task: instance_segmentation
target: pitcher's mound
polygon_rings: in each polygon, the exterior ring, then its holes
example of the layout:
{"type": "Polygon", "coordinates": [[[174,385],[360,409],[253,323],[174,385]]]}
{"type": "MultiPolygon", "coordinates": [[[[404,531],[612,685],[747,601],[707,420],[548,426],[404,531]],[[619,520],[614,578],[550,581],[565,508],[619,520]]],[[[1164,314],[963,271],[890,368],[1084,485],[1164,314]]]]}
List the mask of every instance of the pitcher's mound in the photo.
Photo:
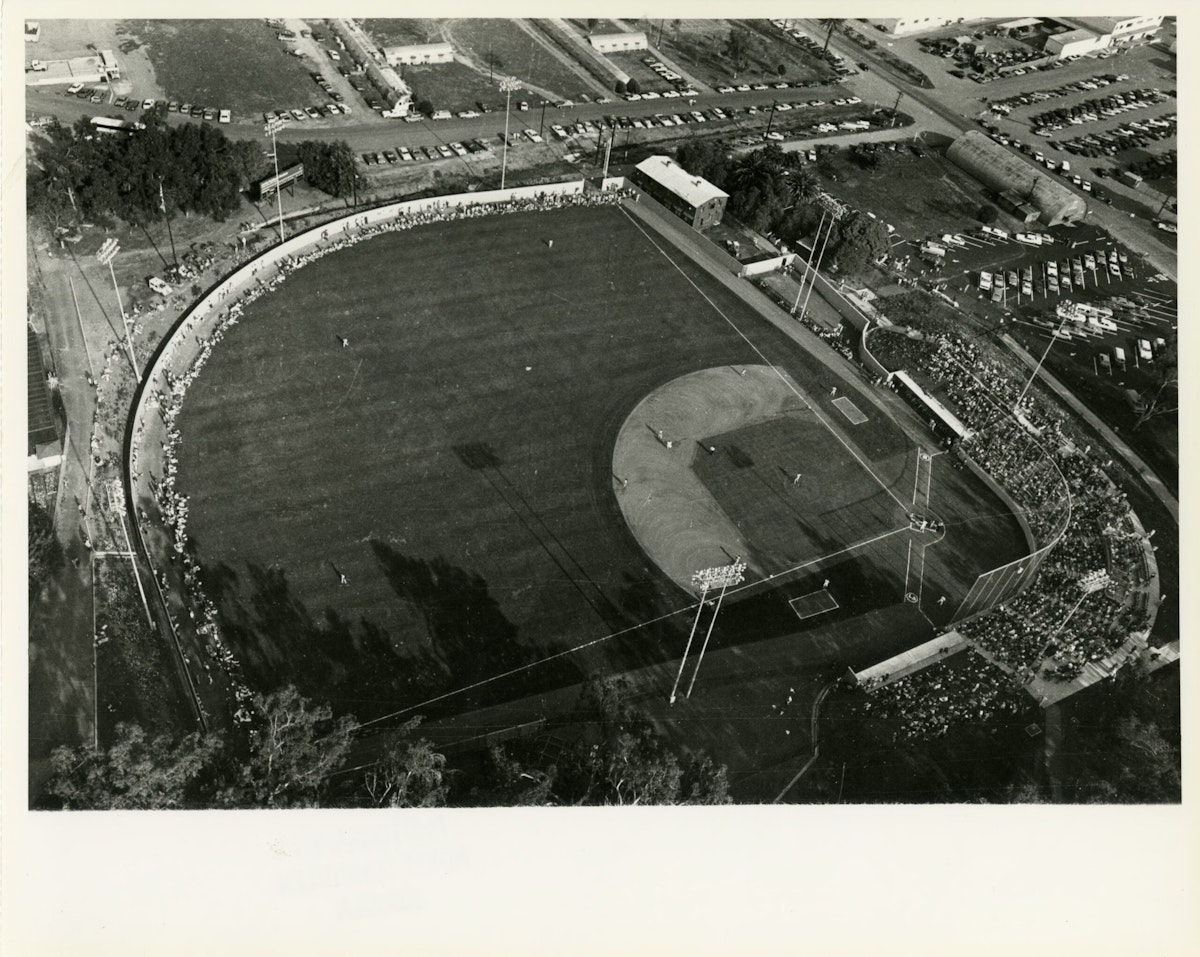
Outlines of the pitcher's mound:
{"type": "Polygon", "coordinates": [[[786,372],[767,366],[723,366],[692,373],[669,382],[639,402],[618,433],[613,459],[614,488],[627,523],[647,554],[678,586],[697,596],[699,592],[691,578],[698,570],[728,564],[740,557],[749,564],[748,579],[763,574],[736,524],[724,513],[691,467],[697,456],[723,453],[705,438],[782,416],[808,412],[809,407],[802,391],[786,372]]]}

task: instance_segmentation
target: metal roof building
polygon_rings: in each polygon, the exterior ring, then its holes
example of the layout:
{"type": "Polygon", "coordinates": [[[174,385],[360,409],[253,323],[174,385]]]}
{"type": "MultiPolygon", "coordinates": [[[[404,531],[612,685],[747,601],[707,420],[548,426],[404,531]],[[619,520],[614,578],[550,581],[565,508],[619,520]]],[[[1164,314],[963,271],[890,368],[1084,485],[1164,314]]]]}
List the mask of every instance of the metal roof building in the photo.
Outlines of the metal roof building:
{"type": "Polygon", "coordinates": [[[618,52],[645,49],[649,47],[647,36],[644,32],[620,32],[616,33],[595,34],[588,37],[591,46],[601,52],[618,52]]]}
{"type": "Polygon", "coordinates": [[[1022,157],[978,131],[967,131],[952,143],[947,152],[948,158],[999,195],[1011,191],[1037,210],[1039,221],[1048,226],[1078,221],[1085,215],[1087,207],[1083,198],[1055,179],[1048,172],[1033,165],[1022,157]]]}
{"type": "Polygon", "coordinates": [[[656,200],[700,230],[720,222],[729,194],[702,178],[689,173],[671,158],[664,155],[654,155],[644,160],[635,167],[630,179],[656,200]]]}
{"type": "Polygon", "coordinates": [[[383,47],[384,56],[390,65],[409,64],[429,64],[453,62],[454,56],[452,44],[446,42],[383,47]]]}

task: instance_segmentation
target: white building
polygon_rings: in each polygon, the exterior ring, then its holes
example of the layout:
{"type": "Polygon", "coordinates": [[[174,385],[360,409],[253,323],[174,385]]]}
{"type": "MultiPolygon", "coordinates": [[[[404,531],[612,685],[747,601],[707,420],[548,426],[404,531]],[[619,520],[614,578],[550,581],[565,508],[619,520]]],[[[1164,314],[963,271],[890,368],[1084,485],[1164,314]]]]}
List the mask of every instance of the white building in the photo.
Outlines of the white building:
{"type": "Polygon", "coordinates": [[[382,50],[389,65],[421,65],[453,62],[454,54],[452,45],[447,42],[386,47],[382,50]]]}
{"type": "Polygon", "coordinates": [[[933,30],[952,23],[963,22],[964,18],[936,17],[915,17],[911,18],[872,18],[871,22],[882,27],[885,32],[897,36],[903,36],[933,30]]]}
{"type": "Polygon", "coordinates": [[[1099,35],[1087,29],[1077,29],[1048,37],[1043,50],[1048,54],[1063,58],[1088,54],[1109,47],[1113,41],[1110,35],[1099,35]]]}
{"type": "Polygon", "coordinates": [[[593,48],[602,53],[631,51],[648,49],[648,41],[645,32],[618,32],[620,33],[597,34],[590,36],[589,40],[593,48]]]}
{"type": "Polygon", "coordinates": [[[1100,36],[1109,36],[1112,43],[1121,43],[1154,36],[1158,31],[1164,17],[1160,16],[1141,16],[1074,18],[1074,22],[1080,23],[1100,36]]]}

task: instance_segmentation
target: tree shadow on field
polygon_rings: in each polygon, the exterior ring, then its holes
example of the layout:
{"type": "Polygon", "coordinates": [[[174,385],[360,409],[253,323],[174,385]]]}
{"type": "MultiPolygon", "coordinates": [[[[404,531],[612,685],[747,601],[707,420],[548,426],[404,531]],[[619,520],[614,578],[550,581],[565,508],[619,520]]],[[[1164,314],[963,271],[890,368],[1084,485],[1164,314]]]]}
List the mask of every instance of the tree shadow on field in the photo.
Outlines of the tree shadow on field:
{"type": "Polygon", "coordinates": [[[448,689],[461,688],[480,682],[495,683],[494,690],[483,689],[465,699],[478,703],[528,694],[579,681],[580,669],[565,658],[542,661],[556,650],[521,642],[518,628],[505,616],[483,577],[440,558],[430,560],[406,556],[376,539],[370,543],[378,562],[394,593],[420,615],[425,627],[427,648],[415,653],[422,675],[448,689]]]}
{"type": "Polygon", "coordinates": [[[222,634],[241,663],[246,680],[257,690],[268,691],[292,683],[305,695],[332,705],[336,713],[352,713],[363,721],[419,700],[420,693],[413,680],[420,672],[394,651],[389,634],[364,618],[356,627],[330,607],[317,617],[293,594],[284,570],[250,564],[242,575],[220,562],[204,569],[204,591],[220,608],[222,634]]]}

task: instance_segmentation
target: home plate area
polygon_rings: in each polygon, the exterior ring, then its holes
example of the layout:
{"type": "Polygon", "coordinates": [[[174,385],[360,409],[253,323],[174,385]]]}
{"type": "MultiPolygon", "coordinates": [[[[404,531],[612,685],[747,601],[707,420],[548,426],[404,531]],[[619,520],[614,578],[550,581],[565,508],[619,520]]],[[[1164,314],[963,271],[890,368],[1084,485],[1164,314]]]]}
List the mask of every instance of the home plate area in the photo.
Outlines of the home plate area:
{"type": "Polygon", "coordinates": [[[801,621],[833,610],[840,607],[836,600],[830,595],[828,591],[824,588],[790,600],[789,603],[801,621]]]}
{"type": "Polygon", "coordinates": [[[850,398],[842,396],[833,400],[833,403],[849,421],[852,425],[858,425],[868,421],[867,416],[863,414],[850,398]]]}

